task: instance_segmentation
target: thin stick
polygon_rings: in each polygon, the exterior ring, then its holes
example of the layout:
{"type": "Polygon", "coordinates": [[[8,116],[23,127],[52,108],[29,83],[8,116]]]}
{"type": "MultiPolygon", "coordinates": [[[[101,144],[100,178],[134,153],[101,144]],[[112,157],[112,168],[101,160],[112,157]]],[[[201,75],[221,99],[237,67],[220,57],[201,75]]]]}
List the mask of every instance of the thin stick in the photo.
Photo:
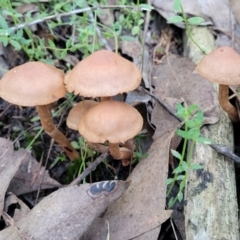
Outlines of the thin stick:
{"type": "MultiPolygon", "coordinates": [[[[227,157],[232,160],[236,162],[236,163],[240,163],[240,157],[235,154],[226,146],[215,144],[209,144],[209,146],[213,148],[216,151],[226,157],[227,157]]],[[[182,120],[182,119],[178,117],[174,111],[162,100],[158,97],[153,94],[152,94],[145,89],[141,87],[141,90],[143,90],[152,97],[161,105],[174,117],[181,122],[182,120]]]]}
{"type": "Polygon", "coordinates": [[[74,14],[78,14],[81,13],[95,10],[100,9],[112,9],[110,8],[117,9],[119,8],[124,9],[130,9],[133,11],[143,11],[143,10],[147,11],[149,10],[141,7],[140,7],[125,5],[114,5],[100,6],[100,5],[96,7],[89,7],[82,9],[78,9],[64,13],[59,13],[52,15],[39,19],[37,19],[27,23],[19,24],[13,27],[6,29],[6,31],[5,35],[7,35],[7,36],[11,33],[23,28],[31,26],[35,24],[41,23],[45,21],[49,20],[66,16],[70,16],[74,14]]]}
{"type": "Polygon", "coordinates": [[[95,159],[95,161],[90,164],[76,179],[69,184],[69,186],[71,186],[79,184],[85,177],[89,175],[91,171],[92,171],[106,158],[109,154],[109,152],[107,151],[103,153],[99,156],[99,157],[95,159]]]}

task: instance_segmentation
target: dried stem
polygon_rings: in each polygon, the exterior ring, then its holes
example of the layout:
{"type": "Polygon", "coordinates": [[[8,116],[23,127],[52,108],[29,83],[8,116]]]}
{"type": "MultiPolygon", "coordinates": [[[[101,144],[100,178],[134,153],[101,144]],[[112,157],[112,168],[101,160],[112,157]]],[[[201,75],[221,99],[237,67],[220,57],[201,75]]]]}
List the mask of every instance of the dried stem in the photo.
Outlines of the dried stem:
{"type": "Polygon", "coordinates": [[[239,118],[237,109],[230,103],[228,98],[229,94],[229,87],[228,85],[224,85],[220,84],[219,87],[219,101],[220,105],[224,111],[228,113],[230,119],[234,122],[239,122],[239,118]]]}

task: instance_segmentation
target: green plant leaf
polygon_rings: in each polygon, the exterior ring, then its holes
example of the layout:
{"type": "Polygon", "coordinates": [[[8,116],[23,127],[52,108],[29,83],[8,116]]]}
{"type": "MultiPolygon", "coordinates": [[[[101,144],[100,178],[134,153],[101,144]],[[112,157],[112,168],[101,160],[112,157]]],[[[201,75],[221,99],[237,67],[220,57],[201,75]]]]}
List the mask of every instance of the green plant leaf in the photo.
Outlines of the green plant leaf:
{"type": "Polygon", "coordinates": [[[168,203],[168,208],[171,208],[174,202],[174,199],[175,198],[171,197],[168,203]]]}
{"type": "Polygon", "coordinates": [[[191,139],[191,137],[188,132],[184,131],[180,129],[177,129],[176,131],[177,135],[178,135],[183,138],[186,139],[191,139]]]}
{"type": "Polygon", "coordinates": [[[174,13],[175,12],[177,12],[175,13],[180,12],[181,8],[181,0],[175,0],[173,6],[174,13]]]}
{"type": "Polygon", "coordinates": [[[171,149],[171,152],[173,156],[180,160],[182,159],[182,157],[180,153],[178,151],[171,149]]]}
{"type": "Polygon", "coordinates": [[[9,38],[5,36],[1,36],[0,39],[0,41],[3,45],[5,48],[8,44],[9,40],[9,38]]]}
{"type": "Polygon", "coordinates": [[[187,20],[189,24],[194,25],[198,25],[204,22],[205,20],[203,18],[199,17],[190,17],[192,18],[188,18],[187,20]]]}
{"type": "Polygon", "coordinates": [[[188,115],[192,115],[198,108],[198,105],[194,104],[190,105],[188,108],[187,106],[187,112],[190,114],[188,115]]]}
{"type": "Polygon", "coordinates": [[[61,59],[65,58],[67,54],[67,49],[64,49],[61,53],[61,59]]]}
{"type": "Polygon", "coordinates": [[[185,185],[185,181],[182,181],[180,184],[180,191],[182,191],[184,189],[185,185]]]}
{"type": "Polygon", "coordinates": [[[194,164],[193,162],[190,166],[190,168],[196,170],[203,169],[203,166],[199,164],[194,164]]]}
{"type": "Polygon", "coordinates": [[[142,19],[141,18],[138,22],[138,26],[139,26],[144,23],[144,20],[142,19]]]}
{"type": "Polygon", "coordinates": [[[178,175],[176,179],[177,181],[182,180],[186,177],[183,175],[178,175]]]}
{"type": "Polygon", "coordinates": [[[173,16],[167,19],[167,22],[171,24],[172,23],[178,23],[183,22],[184,18],[183,20],[183,17],[176,15],[174,16],[173,16]]]}
{"type": "Polygon", "coordinates": [[[188,169],[188,166],[186,162],[187,161],[183,161],[181,167],[182,165],[182,169],[185,171],[189,170],[188,169]]]}
{"type": "Polygon", "coordinates": [[[13,46],[16,51],[19,51],[21,49],[21,45],[16,41],[12,39],[9,39],[9,43],[13,46]]]}
{"type": "Polygon", "coordinates": [[[138,34],[140,30],[139,26],[134,26],[132,29],[131,33],[133,34],[131,35],[137,35],[138,34]]]}
{"type": "Polygon", "coordinates": [[[178,166],[178,167],[174,169],[173,173],[176,174],[183,172],[185,170],[181,167],[183,166],[178,166]]]}
{"type": "Polygon", "coordinates": [[[177,196],[178,201],[181,202],[183,199],[183,193],[181,192],[179,192],[177,196]]]}
{"type": "Polygon", "coordinates": [[[190,139],[195,140],[199,138],[200,133],[200,129],[198,128],[192,128],[188,130],[187,134],[189,138],[187,139],[190,139]]]}
{"type": "Polygon", "coordinates": [[[55,43],[50,39],[48,39],[48,43],[51,48],[56,48],[55,43]]]}
{"type": "Polygon", "coordinates": [[[72,140],[71,145],[76,149],[80,149],[80,147],[78,143],[79,142],[73,141],[72,140]]]}
{"type": "Polygon", "coordinates": [[[0,29],[0,36],[9,36],[10,34],[10,30],[8,29],[0,29]]]}
{"type": "Polygon", "coordinates": [[[191,114],[189,112],[188,108],[186,108],[183,106],[181,105],[183,104],[178,103],[177,105],[176,103],[177,115],[185,121],[189,121],[188,120],[191,114]]]}
{"type": "Polygon", "coordinates": [[[4,29],[7,29],[8,28],[8,24],[4,17],[0,14],[0,27],[4,29]]]}
{"type": "Polygon", "coordinates": [[[172,183],[173,182],[173,178],[168,178],[167,180],[166,178],[165,184],[168,185],[172,183]]]}

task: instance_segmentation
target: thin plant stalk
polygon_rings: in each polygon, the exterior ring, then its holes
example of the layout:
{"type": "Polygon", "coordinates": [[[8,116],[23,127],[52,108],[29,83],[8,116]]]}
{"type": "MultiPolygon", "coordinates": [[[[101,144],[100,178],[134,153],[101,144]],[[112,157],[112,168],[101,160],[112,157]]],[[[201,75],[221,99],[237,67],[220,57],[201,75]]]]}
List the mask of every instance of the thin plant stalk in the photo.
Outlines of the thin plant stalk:
{"type": "Polygon", "coordinates": [[[179,194],[182,194],[183,190],[186,186],[187,181],[190,168],[191,164],[192,157],[193,155],[194,149],[196,142],[195,140],[192,140],[191,143],[188,156],[187,159],[187,169],[186,169],[184,177],[180,185],[180,187],[177,195],[168,207],[170,208],[175,204],[178,199],[179,194]]]}
{"type": "MultiPolygon", "coordinates": [[[[181,166],[185,156],[187,147],[188,139],[185,138],[184,140],[182,152],[180,161],[178,166],[181,166]]],[[[175,183],[177,179],[178,173],[175,173],[174,176],[173,180],[167,192],[167,196],[169,196],[169,194],[170,194],[175,183]]],[[[188,128],[185,124],[185,128],[184,131],[187,132],[188,130],[188,128]]]]}

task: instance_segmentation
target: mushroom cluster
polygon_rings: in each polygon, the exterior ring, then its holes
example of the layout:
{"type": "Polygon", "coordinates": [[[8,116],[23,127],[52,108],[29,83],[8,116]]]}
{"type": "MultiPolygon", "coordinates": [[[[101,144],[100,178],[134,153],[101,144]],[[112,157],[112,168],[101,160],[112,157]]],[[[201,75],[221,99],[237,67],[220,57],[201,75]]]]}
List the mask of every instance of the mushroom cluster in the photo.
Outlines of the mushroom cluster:
{"type": "Polygon", "coordinates": [[[119,148],[119,143],[124,143],[133,138],[137,133],[141,131],[143,124],[143,120],[139,112],[131,106],[125,103],[112,100],[112,96],[133,90],[139,86],[141,82],[141,73],[137,67],[131,62],[117,54],[106,50],[99,50],[78,63],[66,76],[64,81],[69,92],[86,97],[92,98],[101,97],[101,103],[91,102],[85,100],[74,107],[69,113],[68,122],[69,127],[74,115],[77,122],[79,133],[90,143],[103,143],[108,142],[110,152],[114,159],[122,159],[123,166],[127,164],[132,155],[132,150],[124,146],[119,148]]]}
{"type": "Polygon", "coordinates": [[[106,50],[100,50],[81,61],[66,75],[60,70],[50,65],[40,62],[29,62],[12,69],[5,74],[0,81],[0,96],[8,102],[22,106],[35,106],[44,129],[63,149],[71,160],[78,158],[79,154],[71,145],[71,144],[64,134],[58,130],[53,121],[50,109],[50,104],[63,97],[67,91],[72,92],[77,95],[90,98],[100,98],[101,102],[90,100],[85,100],[79,103],[71,110],[67,119],[67,126],[72,129],[79,130],[80,134],[88,141],[89,145],[95,149],[101,151],[105,151],[109,148],[111,155],[116,159],[122,159],[123,166],[127,164],[133,153],[130,146],[131,140],[142,128],[143,124],[143,120],[139,112],[131,106],[123,102],[112,100],[112,96],[133,90],[138,87],[141,82],[141,73],[137,67],[131,62],[117,54],[106,50]],[[101,143],[109,142],[109,147],[101,143]]]}

